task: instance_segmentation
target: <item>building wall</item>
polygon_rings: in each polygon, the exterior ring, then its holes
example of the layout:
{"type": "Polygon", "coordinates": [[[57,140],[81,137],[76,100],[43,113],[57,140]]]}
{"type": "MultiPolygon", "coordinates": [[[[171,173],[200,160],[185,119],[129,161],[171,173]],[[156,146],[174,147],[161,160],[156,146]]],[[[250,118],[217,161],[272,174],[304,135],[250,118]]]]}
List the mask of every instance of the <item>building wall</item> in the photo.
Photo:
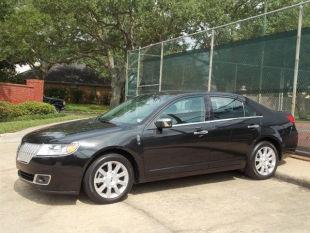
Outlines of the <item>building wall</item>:
{"type": "Polygon", "coordinates": [[[26,85],[7,83],[0,83],[0,101],[7,101],[13,103],[21,103],[27,101],[37,101],[42,102],[43,100],[44,81],[35,79],[28,79],[30,80],[26,80],[26,85]]]}
{"type": "Polygon", "coordinates": [[[45,90],[52,88],[65,89],[67,94],[66,95],[66,101],[69,102],[76,102],[74,99],[74,92],[78,90],[82,92],[83,93],[81,99],[77,102],[82,103],[90,103],[105,104],[109,104],[111,93],[111,86],[109,85],[93,85],[81,84],[63,83],[59,83],[47,81],[45,83],[45,90]]]}

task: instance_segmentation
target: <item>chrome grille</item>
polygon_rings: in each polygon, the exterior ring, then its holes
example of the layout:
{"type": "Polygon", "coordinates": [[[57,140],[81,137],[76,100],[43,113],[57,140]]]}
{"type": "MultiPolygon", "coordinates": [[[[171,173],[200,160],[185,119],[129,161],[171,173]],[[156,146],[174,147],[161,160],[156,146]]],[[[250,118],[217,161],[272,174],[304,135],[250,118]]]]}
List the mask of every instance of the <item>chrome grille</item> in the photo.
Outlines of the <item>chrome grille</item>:
{"type": "Polygon", "coordinates": [[[24,143],[20,146],[20,147],[18,151],[17,158],[17,160],[28,164],[32,158],[36,155],[39,150],[41,145],[40,144],[24,143]]]}

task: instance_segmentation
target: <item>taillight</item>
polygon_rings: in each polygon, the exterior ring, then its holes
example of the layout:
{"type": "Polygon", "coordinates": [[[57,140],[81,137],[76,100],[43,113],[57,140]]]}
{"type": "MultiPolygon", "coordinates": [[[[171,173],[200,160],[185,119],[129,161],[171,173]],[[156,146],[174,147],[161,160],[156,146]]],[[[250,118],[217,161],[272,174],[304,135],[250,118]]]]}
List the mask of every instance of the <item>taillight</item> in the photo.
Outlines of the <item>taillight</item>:
{"type": "Polygon", "coordinates": [[[287,117],[290,122],[294,124],[295,123],[295,119],[293,115],[289,114],[287,117]]]}

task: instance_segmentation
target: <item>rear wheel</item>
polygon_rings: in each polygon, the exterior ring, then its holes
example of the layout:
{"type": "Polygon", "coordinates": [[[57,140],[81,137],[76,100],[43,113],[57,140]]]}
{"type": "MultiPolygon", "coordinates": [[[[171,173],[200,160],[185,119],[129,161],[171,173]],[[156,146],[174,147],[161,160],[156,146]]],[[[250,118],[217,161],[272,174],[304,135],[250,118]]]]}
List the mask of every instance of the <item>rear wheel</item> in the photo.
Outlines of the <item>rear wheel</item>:
{"type": "Polygon", "coordinates": [[[87,170],[83,182],[84,190],[88,196],[91,200],[97,203],[112,203],[117,202],[125,198],[130,190],[133,184],[133,170],[131,165],[129,161],[124,157],[120,155],[116,154],[108,154],[99,158],[93,162],[87,170]]]}
{"type": "Polygon", "coordinates": [[[252,178],[257,179],[265,179],[269,178],[273,176],[277,168],[278,164],[278,158],[279,158],[277,150],[273,144],[267,141],[262,141],[255,146],[249,159],[245,171],[246,175],[247,175],[252,178]]]}
{"type": "Polygon", "coordinates": [[[55,106],[56,111],[59,113],[61,112],[61,107],[57,106],[55,106]]]}

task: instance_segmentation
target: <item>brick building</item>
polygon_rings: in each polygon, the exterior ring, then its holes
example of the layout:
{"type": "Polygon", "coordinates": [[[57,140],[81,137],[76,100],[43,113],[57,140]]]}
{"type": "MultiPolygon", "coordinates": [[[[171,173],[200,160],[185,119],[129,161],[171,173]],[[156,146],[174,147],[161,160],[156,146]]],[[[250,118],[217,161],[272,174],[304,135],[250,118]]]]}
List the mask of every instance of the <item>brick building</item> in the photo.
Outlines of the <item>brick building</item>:
{"type": "Polygon", "coordinates": [[[44,81],[35,79],[30,79],[26,80],[26,85],[19,84],[5,83],[0,83],[0,101],[7,101],[13,103],[19,103],[27,101],[37,101],[42,102],[43,100],[44,81]]]}
{"type": "MultiPolygon", "coordinates": [[[[44,79],[44,92],[46,96],[53,97],[64,98],[68,102],[90,103],[105,104],[109,104],[111,93],[111,88],[110,79],[103,77],[91,69],[86,67],[85,65],[75,64],[67,65],[63,64],[53,66],[46,75],[44,79]],[[61,96],[53,96],[53,93],[58,90],[65,94],[61,96]],[[76,100],[76,93],[79,92],[79,101],[76,100]]],[[[39,73],[34,70],[29,70],[20,75],[23,79],[27,79],[34,76],[34,75],[39,76],[39,73]]]]}

